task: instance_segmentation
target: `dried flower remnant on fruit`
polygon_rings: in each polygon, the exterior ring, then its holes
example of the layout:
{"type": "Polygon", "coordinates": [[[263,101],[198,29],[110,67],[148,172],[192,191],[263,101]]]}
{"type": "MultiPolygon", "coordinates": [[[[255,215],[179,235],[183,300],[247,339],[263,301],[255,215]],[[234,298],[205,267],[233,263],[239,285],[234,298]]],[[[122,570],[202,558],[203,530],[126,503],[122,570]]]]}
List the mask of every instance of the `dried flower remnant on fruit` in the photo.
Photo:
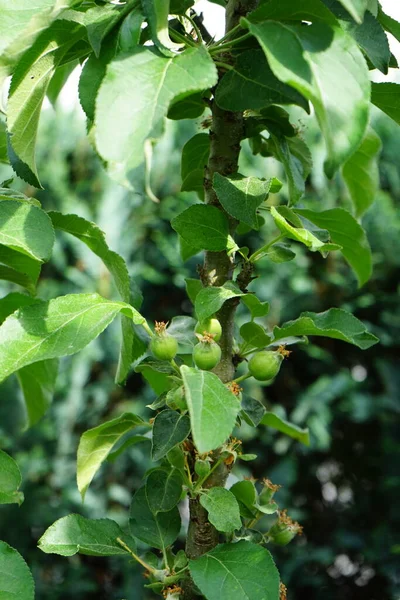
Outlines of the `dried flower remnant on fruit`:
{"type": "Polygon", "coordinates": [[[292,351],[287,350],[285,345],[280,345],[278,348],[277,352],[284,358],[285,358],[289,357],[292,352],[292,351]]]}
{"type": "Polygon", "coordinates": [[[301,535],[302,535],[303,531],[303,527],[297,522],[292,520],[290,516],[288,515],[287,514],[287,509],[278,512],[278,522],[283,525],[284,525],[289,528],[296,532],[296,534],[301,535]]]}
{"type": "Polygon", "coordinates": [[[280,595],[280,600],[287,600],[287,588],[283,582],[280,582],[280,589],[279,587],[280,595]]]}
{"type": "Polygon", "coordinates": [[[278,484],[273,484],[268,478],[264,478],[262,481],[263,485],[274,493],[276,493],[282,486],[278,484]]]}
{"type": "Polygon", "coordinates": [[[162,322],[155,321],[155,332],[159,335],[165,334],[168,323],[161,321],[162,322]]]}
{"type": "Polygon", "coordinates": [[[180,597],[183,591],[179,586],[174,586],[172,587],[167,588],[163,591],[163,595],[166,600],[179,600],[180,597]]]}

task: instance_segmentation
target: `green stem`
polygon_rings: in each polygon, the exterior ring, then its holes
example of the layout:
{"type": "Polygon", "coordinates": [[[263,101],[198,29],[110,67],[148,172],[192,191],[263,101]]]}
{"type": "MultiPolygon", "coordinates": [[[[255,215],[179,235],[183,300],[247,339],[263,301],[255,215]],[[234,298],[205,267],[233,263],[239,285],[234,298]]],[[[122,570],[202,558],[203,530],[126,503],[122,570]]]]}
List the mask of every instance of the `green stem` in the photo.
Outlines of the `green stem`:
{"type": "Polygon", "coordinates": [[[143,560],[137,555],[134,552],[121,538],[116,538],[116,540],[120,546],[126,550],[131,556],[147,570],[153,574],[156,570],[143,560]]]}
{"type": "Polygon", "coordinates": [[[183,35],[171,28],[170,27],[169,32],[170,36],[173,41],[180,42],[184,44],[185,46],[196,47],[197,45],[195,41],[190,38],[183,35]]]}
{"type": "Polygon", "coordinates": [[[249,261],[253,263],[260,259],[268,250],[271,247],[285,237],[284,233],[277,236],[277,237],[272,240],[267,244],[256,251],[250,256],[249,261]]]}
{"type": "Polygon", "coordinates": [[[222,44],[243,28],[239,25],[239,24],[234,27],[226,34],[216,42],[212,44],[211,48],[217,47],[218,45],[222,44]]]}
{"type": "Polygon", "coordinates": [[[183,17],[188,20],[191,24],[196,34],[198,42],[201,43],[203,42],[203,38],[200,30],[195,21],[189,15],[185,14],[183,17]]]}
{"type": "Polygon", "coordinates": [[[252,33],[247,33],[237,38],[235,38],[229,42],[225,44],[220,45],[216,47],[210,47],[209,51],[211,55],[218,53],[222,51],[227,51],[231,50],[233,46],[244,41],[249,38],[252,37],[252,33]]]}
{"type": "Polygon", "coordinates": [[[223,62],[219,61],[214,61],[216,66],[227,70],[233,70],[234,68],[233,66],[223,62]]]}
{"type": "MultiPolygon", "coordinates": [[[[252,376],[250,372],[247,373],[233,380],[234,383],[241,383],[239,382],[243,381],[252,376]]],[[[252,349],[251,353],[253,351],[252,349]]],[[[242,354],[241,354],[242,356],[244,355],[242,354]]]]}
{"type": "Polygon", "coordinates": [[[193,491],[195,494],[201,488],[203,484],[211,475],[222,463],[223,459],[220,458],[205,476],[198,481],[197,481],[193,491]]]}

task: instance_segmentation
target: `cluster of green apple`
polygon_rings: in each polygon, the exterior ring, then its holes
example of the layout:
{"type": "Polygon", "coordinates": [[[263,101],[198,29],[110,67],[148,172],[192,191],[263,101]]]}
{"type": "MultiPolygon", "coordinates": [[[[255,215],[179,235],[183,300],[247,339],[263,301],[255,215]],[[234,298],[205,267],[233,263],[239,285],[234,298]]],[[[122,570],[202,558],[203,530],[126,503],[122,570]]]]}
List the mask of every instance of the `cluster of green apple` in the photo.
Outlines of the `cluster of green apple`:
{"type": "MultiPolygon", "coordinates": [[[[210,318],[203,322],[198,322],[195,328],[195,333],[199,341],[193,348],[193,362],[199,369],[208,371],[217,366],[221,359],[221,348],[218,343],[222,335],[222,330],[220,322],[215,318],[210,318]]],[[[283,358],[283,354],[280,351],[262,350],[255,353],[250,359],[248,363],[248,367],[249,375],[260,381],[267,381],[273,379],[279,372],[283,358]]],[[[155,333],[150,343],[150,350],[154,357],[160,360],[170,361],[174,359],[178,351],[178,344],[177,339],[168,333],[164,323],[156,323],[155,333]]]]}

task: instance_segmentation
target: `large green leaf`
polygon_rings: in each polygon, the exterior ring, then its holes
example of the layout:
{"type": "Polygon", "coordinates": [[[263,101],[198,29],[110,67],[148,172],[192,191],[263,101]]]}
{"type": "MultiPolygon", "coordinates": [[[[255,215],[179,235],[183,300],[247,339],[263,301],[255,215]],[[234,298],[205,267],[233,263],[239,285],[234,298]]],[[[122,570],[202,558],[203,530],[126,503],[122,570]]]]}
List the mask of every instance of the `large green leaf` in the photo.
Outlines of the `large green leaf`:
{"type": "Polygon", "coordinates": [[[22,308],[7,318],[0,327],[0,344],[2,350],[0,354],[0,382],[12,373],[30,364],[43,360],[74,354],[83,348],[100,334],[121,311],[131,317],[134,323],[141,324],[145,322],[144,318],[132,307],[126,303],[109,301],[96,294],[71,294],[54,299],[47,302],[39,302],[22,308]]]}
{"type": "Polygon", "coordinates": [[[296,212],[319,227],[328,231],[332,241],[340,246],[340,250],[346,260],[354,271],[361,286],[370,278],[372,271],[372,262],[371,251],[364,230],[350,213],[344,209],[340,208],[335,208],[320,212],[317,212],[305,209],[297,209],[296,212]]]}
{"type": "Polygon", "coordinates": [[[29,427],[37,423],[45,413],[52,402],[58,370],[58,359],[50,359],[48,360],[40,361],[26,366],[17,371],[17,376],[24,398],[27,416],[27,421],[26,426],[29,427]]]}
{"type": "Polygon", "coordinates": [[[18,465],[13,458],[1,450],[0,451],[0,504],[8,504],[15,503],[19,505],[23,502],[24,498],[23,493],[19,491],[22,479],[18,465]]]}
{"type": "Polygon", "coordinates": [[[246,295],[240,291],[240,289],[228,284],[226,286],[216,287],[218,286],[202,288],[197,294],[195,300],[195,309],[198,319],[202,322],[217,312],[227,300],[237,297],[243,297],[246,295]]]}
{"type": "Polygon", "coordinates": [[[0,201],[0,243],[27,256],[35,261],[44,262],[50,259],[54,242],[54,231],[50,220],[47,214],[41,209],[31,204],[12,199],[0,201]]]}
{"type": "Polygon", "coordinates": [[[274,413],[272,412],[266,412],[259,423],[273,428],[287,435],[292,438],[297,440],[304,444],[304,445],[309,446],[310,442],[308,429],[303,429],[283,419],[274,413]]]}
{"type": "Polygon", "coordinates": [[[125,534],[116,522],[110,519],[89,519],[77,514],[72,514],[58,520],[50,526],[39,540],[38,546],[44,553],[58,554],[62,556],[72,556],[77,553],[94,556],[104,556],[127,555],[127,551],[118,543],[117,538],[122,539],[130,548],[135,549],[135,543],[133,539],[125,534]]]}
{"type": "MultiPolygon", "coordinates": [[[[75,215],[66,215],[56,212],[50,212],[49,215],[55,229],[65,231],[85,243],[103,262],[113,277],[117,289],[123,302],[134,304],[131,292],[131,283],[126,264],[123,258],[108,247],[104,234],[95,224],[75,215]]],[[[142,354],[146,347],[135,331],[131,320],[126,316],[122,315],[122,344],[116,378],[117,383],[123,383],[128,375],[133,360],[142,354]]]]}
{"type": "Polygon", "coordinates": [[[248,322],[243,324],[240,328],[240,334],[243,339],[246,343],[246,347],[251,348],[263,348],[269,344],[271,340],[270,336],[268,336],[262,326],[254,322],[248,322]]]}
{"type": "Polygon", "coordinates": [[[0,540],[0,598],[6,600],[34,600],[34,581],[31,573],[26,563],[20,554],[13,548],[4,542],[0,540]]]}
{"type": "Polygon", "coordinates": [[[323,23],[314,23],[309,26],[291,26],[271,21],[257,23],[241,19],[258,40],[266,55],[272,71],[282,81],[292,86],[312,102],[327,146],[328,157],[325,166],[328,176],[332,176],[336,169],[347,160],[356,149],[364,136],[369,117],[370,82],[366,63],[356,43],[351,36],[338,26],[329,26],[323,23]]]}
{"type": "Polygon", "coordinates": [[[29,0],[18,0],[11,3],[7,0],[0,0],[1,27],[0,32],[0,79],[10,74],[13,68],[24,53],[27,50],[32,46],[39,35],[45,29],[66,9],[76,0],[36,0],[34,7],[29,0]]]}
{"type": "Polygon", "coordinates": [[[339,0],[339,1],[349,13],[353,18],[353,19],[359,23],[362,23],[365,13],[368,8],[369,0],[339,0]]]}
{"type": "Polygon", "coordinates": [[[31,294],[36,294],[36,286],[40,273],[41,267],[41,263],[18,251],[13,250],[3,245],[0,245],[0,263],[4,263],[0,267],[0,278],[16,283],[25,288],[31,294]]]}
{"type": "Polygon", "coordinates": [[[245,177],[241,175],[236,175],[228,177],[215,173],[213,180],[213,186],[217,195],[218,199],[226,212],[238,220],[248,225],[254,229],[258,229],[257,208],[267,199],[271,184],[271,180],[263,180],[256,177],[245,177]]]}
{"type": "Polygon", "coordinates": [[[219,531],[226,533],[232,533],[235,529],[239,529],[242,525],[240,515],[239,505],[234,495],[227,489],[220,487],[214,487],[200,496],[200,504],[207,510],[210,523],[219,531]]]}
{"type": "Polygon", "coordinates": [[[96,141],[99,152],[105,160],[120,164],[122,169],[128,170],[142,163],[144,141],[149,137],[157,137],[170,104],[177,96],[181,99],[191,93],[212,87],[217,82],[217,72],[215,66],[208,53],[203,47],[190,48],[173,58],[167,58],[155,50],[148,47],[139,47],[130,53],[118,56],[111,62],[99,91],[96,108],[96,141]]]}
{"type": "Polygon", "coordinates": [[[172,219],[171,224],[174,230],[188,243],[195,249],[200,250],[221,251],[227,248],[231,243],[231,239],[229,233],[229,223],[225,213],[214,206],[200,204],[196,204],[186,209],[176,217],[172,219]]]}
{"type": "Polygon", "coordinates": [[[374,335],[368,332],[364,324],[354,316],[344,310],[337,308],[333,308],[321,313],[303,312],[298,319],[286,323],[280,327],[275,327],[273,331],[274,335],[274,342],[289,336],[304,336],[312,335],[328,337],[341,340],[355,345],[362,349],[367,349],[380,341],[374,335]]]}
{"type": "Polygon", "coordinates": [[[178,503],[182,494],[182,477],[180,473],[177,469],[165,470],[167,469],[156,469],[151,471],[147,478],[145,488],[149,507],[153,514],[161,512],[170,512],[178,503]]]}
{"type": "Polygon", "coordinates": [[[87,490],[94,476],[116,443],[128,432],[136,427],[144,424],[143,420],[139,417],[130,413],[124,413],[118,417],[102,424],[85,432],[81,437],[78,448],[77,457],[77,484],[83,500],[87,490]]]}
{"type": "Polygon", "coordinates": [[[277,226],[285,237],[301,242],[303,244],[313,252],[318,251],[323,254],[324,254],[330,251],[339,250],[340,246],[336,244],[323,242],[310,231],[302,227],[296,227],[290,224],[288,220],[281,214],[281,210],[278,211],[275,207],[271,206],[271,214],[273,217],[277,226]]]}
{"type": "Polygon", "coordinates": [[[238,55],[233,69],[229,70],[221,79],[216,89],[216,102],[222,109],[230,111],[258,110],[273,104],[296,104],[309,111],[308,101],[298,92],[290,86],[283,83],[273,74],[263,52],[258,49],[251,49],[238,55]]]}
{"type": "Polygon", "coordinates": [[[185,388],[185,397],[188,405],[191,422],[193,439],[198,451],[204,453],[215,449],[226,441],[234,427],[237,415],[240,409],[240,403],[237,397],[232,394],[215,374],[188,367],[182,365],[181,370],[185,388]]]}
{"type": "Polygon", "coordinates": [[[189,566],[192,577],[196,585],[208,600],[279,600],[279,590],[280,580],[279,573],[269,552],[265,548],[247,541],[240,541],[234,544],[222,544],[198,559],[190,561],[189,566]]]}
{"type": "Polygon", "coordinates": [[[130,513],[130,528],[132,535],[144,542],[156,548],[161,549],[170,545],[175,541],[179,534],[181,526],[181,520],[178,508],[176,507],[167,512],[159,512],[155,514],[151,511],[146,492],[146,486],[142,486],[133,497],[130,513]]]}
{"type": "Polygon", "coordinates": [[[343,166],[342,173],[345,182],[349,190],[351,199],[354,206],[356,215],[359,217],[370,207],[374,200],[379,187],[379,172],[377,159],[382,146],[379,136],[371,129],[367,133],[360,147],[343,166]]]}
{"type": "Polygon", "coordinates": [[[204,180],[205,168],[207,164],[210,150],[210,139],[208,134],[200,133],[189,139],[182,149],[181,165],[182,191],[196,191],[202,199],[204,195],[204,180]]]}
{"type": "Polygon", "coordinates": [[[7,109],[7,117],[8,131],[10,135],[9,144],[9,155],[12,166],[19,176],[36,187],[40,187],[35,160],[35,146],[39,120],[42,104],[46,94],[48,86],[56,68],[66,53],[84,34],[85,30],[78,24],[66,21],[57,21],[41,35],[20,61],[13,75],[10,88],[7,109]]]}
{"type": "Polygon", "coordinates": [[[164,457],[168,452],[178,444],[184,441],[190,432],[190,421],[187,415],[182,415],[174,410],[166,409],[157,414],[153,426],[152,451],[152,457],[155,462],[164,457]]]}
{"type": "Polygon", "coordinates": [[[296,21],[323,22],[331,24],[335,24],[335,19],[333,15],[323,4],[320,0],[302,0],[295,3],[291,0],[261,0],[260,5],[257,9],[250,13],[249,17],[252,22],[257,22],[269,19],[279,21],[296,21]]]}
{"type": "Polygon", "coordinates": [[[31,304],[36,300],[30,296],[17,292],[13,292],[0,299],[0,324],[11,314],[23,306],[31,304]]]}
{"type": "Polygon", "coordinates": [[[372,103],[394,120],[398,124],[400,124],[400,85],[396,83],[372,83],[372,88],[371,99],[372,103]]]}

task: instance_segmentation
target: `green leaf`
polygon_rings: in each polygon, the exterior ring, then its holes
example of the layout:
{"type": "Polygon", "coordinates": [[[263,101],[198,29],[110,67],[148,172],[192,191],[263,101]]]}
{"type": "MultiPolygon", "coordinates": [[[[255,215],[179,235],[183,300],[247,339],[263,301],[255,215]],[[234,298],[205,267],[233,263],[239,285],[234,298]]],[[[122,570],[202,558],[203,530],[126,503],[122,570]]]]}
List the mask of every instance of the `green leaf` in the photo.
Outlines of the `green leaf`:
{"type": "Polygon", "coordinates": [[[182,99],[189,94],[214,86],[217,80],[217,72],[214,64],[204,47],[189,48],[173,58],[167,58],[161,55],[155,50],[148,47],[139,47],[129,54],[117,56],[109,65],[97,98],[95,123],[96,127],[96,143],[99,152],[104,159],[113,163],[119,163],[120,168],[127,171],[139,165],[143,159],[143,148],[145,140],[149,137],[158,137],[163,119],[172,101],[178,97],[182,99]]]}
{"type": "Polygon", "coordinates": [[[110,62],[115,55],[116,51],[117,38],[114,36],[110,39],[108,39],[104,42],[99,58],[93,53],[84,64],[79,81],[79,99],[82,107],[89,120],[94,121],[95,115],[95,110],[96,98],[101,84],[106,73],[108,63],[110,62]]]}
{"type": "Polygon", "coordinates": [[[47,90],[47,97],[55,109],[57,100],[61,91],[69,78],[71,74],[79,64],[77,60],[75,61],[71,61],[58,67],[52,77],[49,83],[47,90]]]}
{"type": "Polygon", "coordinates": [[[41,187],[38,177],[35,160],[35,148],[38,126],[42,103],[46,95],[48,86],[56,68],[72,45],[84,35],[85,30],[78,24],[65,21],[57,21],[39,37],[35,43],[24,55],[14,72],[11,83],[7,108],[7,120],[9,136],[9,155],[12,166],[18,175],[35,187],[41,187]]]}
{"type": "Polygon", "coordinates": [[[240,329],[240,334],[243,339],[246,343],[246,347],[255,348],[263,348],[271,342],[271,338],[266,333],[263,327],[253,322],[249,322],[243,324],[240,329]]]}
{"type": "MultiPolygon", "coordinates": [[[[1,450],[0,451],[0,504],[9,504],[14,503],[21,505],[24,499],[24,494],[18,490],[22,481],[21,473],[17,464],[13,458],[1,450]]],[[[1,582],[0,584],[0,598],[1,596],[1,582]]]]}
{"type": "Polygon", "coordinates": [[[353,28],[348,29],[373,66],[384,74],[388,73],[391,57],[391,53],[388,40],[384,30],[377,19],[367,10],[363,22],[359,25],[353,28]]]}
{"type": "Polygon", "coordinates": [[[242,540],[234,544],[221,544],[198,559],[190,561],[189,566],[191,575],[196,585],[208,600],[279,600],[279,590],[280,580],[279,573],[269,552],[265,548],[247,541],[242,540]]]}
{"type": "Polygon", "coordinates": [[[0,299],[0,324],[11,314],[21,307],[34,303],[35,299],[30,296],[16,292],[13,292],[0,299]]]}
{"type": "MultiPolygon", "coordinates": [[[[108,34],[118,22],[121,18],[121,7],[110,4],[107,4],[102,6],[96,6],[87,10],[84,14],[83,24],[85,25],[87,31],[88,39],[94,51],[96,57],[99,57],[103,41],[108,34]]],[[[132,0],[126,4],[132,5],[132,0]]]]}
{"type": "Polygon", "coordinates": [[[135,543],[133,539],[125,534],[116,522],[110,519],[89,519],[77,514],[72,514],[58,520],[50,526],[39,540],[38,546],[43,552],[51,554],[57,554],[63,556],[72,556],[78,553],[93,556],[106,556],[127,555],[127,551],[117,542],[117,538],[121,539],[130,547],[135,551],[135,543]]]}
{"type": "Polygon", "coordinates": [[[258,229],[257,212],[257,208],[267,199],[271,184],[271,180],[262,180],[255,177],[245,177],[241,175],[233,175],[229,177],[225,177],[216,172],[213,179],[213,185],[218,199],[226,212],[238,220],[248,225],[254,229],[258,229]]]}
{"type": "Polygon", "coordinates": [[[171,105],[168,111],[167,117],[172,120],[191,119],[196,119],[202,115],[206,107],[203,97],[203,95],[201,92],[193,94],[182,100],[178,100],[171,105]]]}
{"type": "Polygon", "coordinates": [[[363,285],[369,278],[372,272],[372,264],[371,251],[364,231],[354,217],[347,211],[341,208],[336,208],[325,211],[317,212],[305,209],[297,209],[296,212],[319,227],[326,229],[329,233],[332,241],[340,246],[340,250],[346,260],[354,271],[359,281],[359,285],[363,285]]]}
{"type": "Polygon", "coordinates": [[[0,540],[0,572],[2,575],[0,582],[0,598],[7,600],[34,600],[34,581],[31,573],[26,563],[20,554],[13,548],[4,542],[0,540]]]}
{"type": "Polygon", "coordinates": [[[143,420],[136,415],[129,413],[124,413],[118,417],[86,431],[81,437],[78,448],[77,457],[77,484],[83,500],[87,490],[94,476],[114,446],[126,433],[139,426],[144,425],[143,420]]]}
{"type": "MultiPolygon", "coordinates": [[[[83,242],[101,259],[113,277],[117,289],[123,302],[134,304],[131,288],[131,283],[126,264],[123,258],[109,248],[106,242],[104,233],[95,224],[75,215],[66,215],[56,212],[50,212],[49,215],[55,229],[69,233],[83,242]]],[[[132,361],[143,353],[146,347],[135,331],[132,321],[129,317],[122,315],[121,319],[122,333],[122,343],[116,377],[116,383],[123,383],[126,379],[131,367],[132,361]]]]}
{"type": "Polygon", "coordinates": [[[147,21],[149,24],[152,35],[152,39],[154,43],[165,56],[170,57],[183,46],[172,42],[169,36],[168,25],[168,21],[170,10],[170,0],[141,0],[141,4],[147,21]]]}
{"type": "Polygon", "coordinates": [[[4,122],[5,121],[0,120],[0,163],[8,164],[9,162],[7,152],[7,141],[6,126],[4,122]]]}
{"type": "Polygon", "coordinates": [[[263,405],[260,401],[250,397],[245,396],[242,401],[242,415],[244,419],[249,425],[253,427],[257,427],[260,422],[266,411],[263,405]]]}
{"type": "Polygon", "coordinates": [[[50,220],[47,214],[41,209],[31,204],[25,203],[15,200],[4,200],[0,202],[0,243],[7,247],[22,253],[38,262],[45,262],[50,259],[54,242],[54,231],[50,220]]]}
{"type": "Polygon", "coordinates": [[[259,110],[273,104],[297,104],[309,113],[309,106],[307,100],[298,92],[275,77],[270,68],[262,50],[253,49],[245,51],[238,55],[233,69],[228,71],[221,79],[216,89],[216,102],[222,109],[230,111],[259,110]]]}
{"type": "Polygon", "coordinates": [[[225,386],[215,374],[188,367],[183,364],[181,371],[185,389],[185,395],[189,410],[193,439],[197,449],[201,454],[214,449],[223,444],[232,432],[235,424],[237,415],[240,409],[240,401],[225,386]]]}
{"type": "Polygon", "coordinates": [[[312,102],[327,146],[328,157],[325,166],[326,173],[330,178],[340,165],[344,163],[358,147],[364,136],[369,117],[370,86],[368,69],[364,58],[355,41],[339,27],[331,27],[323,23],[315,23],[306,27],[294,27],[271,21],[256,24],[243,18],[242,22],[258,40],[266,55],[272,71],[282,81],[292,86],[312,102]]]}
{"type": "Polygon", "coordinates": [[[353,344],[362,349],[367,349],[375,344],[379,341],[377,337],[367,331],[365,325],[353,315],[341,309],[333,308],[321,313],[303,312],[298,319],[286,323],[281,327],[274,327],[274,341],[282,339],[288,336],[316,335],[338,339],[353,344]]]}
{"type": "Polygon", "coordinates": [[[41,263],[35,259],[33,259],[17,250],[14,250],[0,243],[0,262],[2,263],[14,271],[17,271],[22,277],[22,281],[15,281],[25,286],[30,293],[34,294],[36,290],[36,286],[40,273],[41,267],[41,263]]]}
{"type": "Polygon", "coordinates": [[[200,503],[208,511],[208,518],[211,524],[219,531],[226,533],[230,533],[240,528],[242,524],[240,516],[239,505],[234,495],[227,489],[220,487],[214,487],[200,496],[200,503]]]}
{"type": "Polygon", "coordinates": [[[288,422],[272,412],[266,412],[262,419],[261,418],[260,424],[265,425],[271,427],[292,438],[299,441],[306,446],[310,446],[309,432],[308,428],[304,429],[299,428],[297,425],[288,422]]]}
{"type": "Polygon", "coordinates": [[[0,327],[0,342],[2,350],[0,357],[0,382],[9,375],[27,365],[43,360],[74,354],[83,348],[103,331],[121,311],[130,316],[135,323],[140,324],[145,322],[144,318],[132,307],[126,303],[109,301],[96,294],[71,294],[45,302],[39,301],[32,305],[23,307],[15,313],[9,316],[0,327]]]}
{"type": "Polygon", "coordinates": [[[194,249],[202,250],[219,251],[225,250],[230,245],[229,227],[229,223],[225,214],[217,208],[210,205],[196,204],[186,209],[176,217],[172,219],[171,224],[174,230],[194,249]]]}
{"type": "Polygon", "coordinates": [[[380,23],[381,23],[385,30],[392,34],[400,42],[400,23],[396,20],[384,13],[379,4],[378,15],[378,19],[380,23]]]}
{"type": "Polygon", "coordinates": [[[200,198],[204,198],[204,179],[205,171],[208,161],[210,149],[210,139],[208,134],[200,133],[192,137],[184,146],[182,150],[181,167],[181,174],[182,182],[181,191],[195,191],[199,194],[200,198]]]}
{"type": "Polygon", "coordinates": [[[287,262],[293,260],[296,256],[295,252],[286,246],[282,244],[273,244],[273,245],[265,248],[264,252],[262,248],[257,252],[257,261],[265,257],[266,257],[273,262],[279,264],[283,262],[287,262]]]}
{"type": "Polygon", "coordinates": [[[176,375],[176,372],[168,361],[160,361],[151,357],[146,357],[136,365],[134,371],[142,373],[143,377],[147,380],[158,396],[171,388],[171,376],[176,375]]]}
{"type": "Polygon", "coordinates": [[[371,98],[371,102],[390,117],[398,124],[400,124],[400,84],[394,83],[372,83],[371,98]]]}
{"type": "Polygon", "coordinates": [[[123,442],[115,451],[110,453],[107,457],[107,462],[114,463],[119,457],[122,454],[130,447],[145,441],[150,441],[150,438],[146,435],[134,435],[123,442]]]}
{"type": "Polygon", "coordinates": [[[177,505],[181,497],[182,491],[182,477],[177,469],[168,470],[164,469],[156,469],[151,471],[147,478],[145,487],[148,505],[152,513],[156,514],[160,512],[169,512],[177,505]]]}
{"type": "Polygon", "coordinates": [[[235,496],[240,508],[241,515],[245,518],[248,518],[252,519],[255,515],[255,505],[257,501],[257,493],[253,482],[249,480],[243,480],[237,482],[230,488],[230,492],[235,496]]]}
{"type": "Polygon", "coordinates": [[[331,251],[338,250],[341,248],[339,245],[331,243],[324,243],[308,230],[301,227],[295,227],[290,224],[280,212],[272,206],[271,209],[271,214],[273,217],[277,226],[286,237],[293,239],[302,243],[313,252],[318,251],[322,254],[331,251]]]}
{"type": "Polygon", "coordinates": [[[36,286],[36,280],[38,279],[33,280],[30,276],[18,270],[4,266],[0,266],[0,279],[12,282],[25,288],[30,294],[35,294],[36,286]]]}
{"type": "Polygon", "coordinates": [[[30,427],[37,423],[46,412],[52,401],[54,393],[58,369],[58,359],[48,359],[50,360],[40,361],[22,368],[17,373],[18,379],[24,398],[27,415],[27,420],[26,427],[30,427]]]}
{"type": "Polygon", "coordinates": [[[379,136],[370,128],[360,147],[344,165],[342,171],[343,178],[350,193],[350,196],[355,209],[356,216],[359,217],[369,208],[374,201],[379,185],[378,156],[382,146],[379,136]]]}
{"type": "Polygon", "coordinates": [[[369,0],[339,0],[339,1],[353,18],[356,22],[361,23],[363,22],[365,13],[368,7],[369,0]]]}
{"type": "Polygon", "coordinates": [[[244,297],[245,295],[237,287],[228,285],[220,287],[212,286],[201,289],[196,296],[195,301],[195,310],[199,321],[202,322],[216,313],[227,300],[237,297],[244,297]]]}
{"type": "Polygon", "coordinates": [[[252,319],[259,317],[265,317],[269,312],[270,304],[266,301],[262,303],[254,293],[247,293],[246,295],[242,296],[241,301],[250,311],[252,319]]]}
{"type": "Polygon", "coordinates": [[[199,279],[190,278],[186,278],[185,281],[186,287],[186,291],[189,298],[193,305],[194,305],[197,296],[201,289],[203,289],[203,285],[199,279]]]}
{"type": "Polygon", "coordinates": [[[132,535],[149,545],[159,549],[165,548],[170,545],[175,541],[179,534],[181,526],[181,520],[178,508],[174,507],[171,511],[154,514],[150,508],[146,491],[146,486],[142,486],[133,497],[130,513],[130,528],[132,535]]]}
{"type": "MultiPolygon", "coordinates": [[[[305,180],[309,173],[306,169],[303,161],[292,151],[291,144],[291,140],[282,136],[271,135],[270,147],[274,155],[283,165],[288,182],[290,205],[295,205],[303,195],[305,191],[305,180]]],[[[311,155],[305,143],[301,140],[299,141],[303,146],[305,156],[311,165],[311,155]]]]}
{"type": "Polygon", "coordinates": [[[320,0],[303,0],[294,4],[292,0],[261,0],[260,5],[257,9],[250,13],[249,17],[252,22],[256,22],[263,21],[267,19],[279,21],[296,21],[325,22],[333,25],[337,22],[332,14],[323,4],[320,0]]]}
{"type": "Polygon", "coordinates": [[[188,416],[180,414],[174,410],[167,409],[158,413],[154,421],[153,427],[152,450],[152,459],[157,462],[164,457],[171,449],[185,440],[190,432],[190,420],[188,416]]]}

